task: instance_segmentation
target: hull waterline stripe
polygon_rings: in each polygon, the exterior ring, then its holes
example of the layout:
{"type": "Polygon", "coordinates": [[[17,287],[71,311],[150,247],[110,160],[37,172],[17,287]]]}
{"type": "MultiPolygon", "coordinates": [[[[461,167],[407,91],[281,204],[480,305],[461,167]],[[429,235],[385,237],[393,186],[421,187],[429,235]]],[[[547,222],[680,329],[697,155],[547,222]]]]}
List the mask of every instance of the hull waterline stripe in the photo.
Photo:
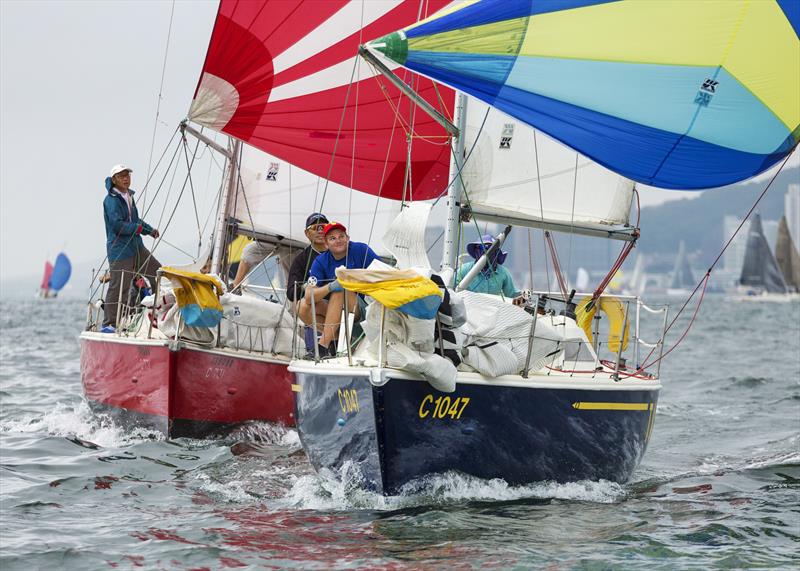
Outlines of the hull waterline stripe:
{"type": "Polygon", "coordinates": [[[579,410],[612,410],[635,411],[648,411],[651,403],[625,403],[603,402],[576,402],[571,404],[573,408],[579,410]]]}

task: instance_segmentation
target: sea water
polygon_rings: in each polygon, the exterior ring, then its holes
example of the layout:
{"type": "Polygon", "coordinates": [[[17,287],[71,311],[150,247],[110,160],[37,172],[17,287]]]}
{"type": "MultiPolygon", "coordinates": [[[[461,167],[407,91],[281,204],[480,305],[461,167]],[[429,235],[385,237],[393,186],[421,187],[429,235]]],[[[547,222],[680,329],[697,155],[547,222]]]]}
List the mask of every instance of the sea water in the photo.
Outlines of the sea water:
{"type": "MultiPolygon", "coordinates": [[[[267,424],[247,425],[223,440],[166,440],[157,434],[124,430],[105,417],[92,414],[81,396],[78,335],[84,322],[85,303],[67,300],[7,300],[0,302],[1,347],[0,352],[0,569],[439,569],[790,569],[800,565],[800,304],[742,303],[707,297],[687,338],[663,361],[661,394],[653,435],[643,462],[629,483],[589,482],[511,486],[502,481],[483,481],[457,474],[443,474],[427,481],[422,494],[386,498],[361,490],[354,479],[315,474],[305,458],[295,430],[267,424]]],[[[689,319],[681,318],[670,333],[671,343],[682,333],[689,319]]]]}

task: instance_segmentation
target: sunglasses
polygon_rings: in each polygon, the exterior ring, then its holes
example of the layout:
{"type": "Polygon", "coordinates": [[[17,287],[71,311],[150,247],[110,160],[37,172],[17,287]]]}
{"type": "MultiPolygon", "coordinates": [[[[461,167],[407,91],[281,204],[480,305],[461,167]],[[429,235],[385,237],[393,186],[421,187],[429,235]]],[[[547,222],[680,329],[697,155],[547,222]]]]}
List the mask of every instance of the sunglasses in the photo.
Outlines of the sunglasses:
{"type": "Polygon", "coordinates": [[[324,229],[325,225],[326,224],[313,224],[306,227],[306,231],[315,231],[320,232],[324,229]]]}

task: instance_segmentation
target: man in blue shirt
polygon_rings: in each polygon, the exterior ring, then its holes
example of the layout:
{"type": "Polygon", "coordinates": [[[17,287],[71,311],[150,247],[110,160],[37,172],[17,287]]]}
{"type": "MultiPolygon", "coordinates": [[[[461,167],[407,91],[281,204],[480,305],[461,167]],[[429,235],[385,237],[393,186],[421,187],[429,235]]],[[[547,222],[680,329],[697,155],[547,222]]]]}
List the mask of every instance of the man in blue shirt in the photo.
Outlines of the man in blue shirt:
{"type": "MultiPolygon", "coordinates": [[[[328,250],[317,256],[313,263],[309,272],[309,284],[304,295],[310,304],[310,296],[313,296],[318,315],[324,308],[325,320],[320,341],[320,355],[325,356],[332,353],[327,347],[337,338],[344,300],[343,289],[336,278],[335,271],[337,267],[343,266],[349,269],[366,268],[379,257],[366,243],[351,242],[345,226],[338,222],[332,222],[325,225],[323,232],[328,250]]],[[[357,320],[361,316],[363,299],[354,293],[348,300],[348,312],[353,312],[357,320]]]]}

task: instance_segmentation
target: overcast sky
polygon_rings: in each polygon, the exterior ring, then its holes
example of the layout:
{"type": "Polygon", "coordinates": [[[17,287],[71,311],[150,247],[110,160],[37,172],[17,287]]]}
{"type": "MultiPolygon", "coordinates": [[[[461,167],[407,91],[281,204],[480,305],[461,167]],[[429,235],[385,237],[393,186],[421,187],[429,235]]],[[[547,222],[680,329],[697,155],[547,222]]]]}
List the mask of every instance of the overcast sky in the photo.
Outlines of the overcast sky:
{"type": "MultiPolygon", "coordinates": [[[[0,278],[8,278],[39,273],[48,255],[51,259],[63,248],[75,262],[101,261],[105,254],[105,235],[102,215],[103,181],[113,163],[124,163],[134,168],[133,188],[139,188],[145,179],[154,127],[172,5],[169,1],[132,1],[84,2],[64,0],[50,2],[0,0],[0,214],[0,278]]],[[[202,65],[216,12],[217,2],[176,2],[167,62],[154,154],[158,156],[187,112],[202,65]]],[[[197,226],[194,220],[180,222],[197,226]]]]}
{"type": "MultiPolygon", "coordinates": [[[[102,215],[103,181],[111,165],[122,162],[134,169],[133,188],[141,188],[147,172],[173,2],[150,0],[126,2],[35,1],[0,0],[0,269],[0,279],[39,274],[46,259],[65,249],[76,263],[99,263],[105,255],[105,239],[102,215]]],[[[198,78],[216,12],[217,2],[182,1],[175,4],[154,154],[156,159],[187,112],[198,78]]],[[[194,214],[183,210],[173,224],[174,235],[197,236],[194,214]]],[[[642,193],[643,206],[694,193],[651,190],[642,193]]],[[[186,257],[167,245],[161,245],[160,260],[177,263],[186,257]]],[[[198,187],[199,210],[211,204],[214,192],[198,187]]],[[[198,241],[192,237],[172,241],[183,248],[198,241]]],[[[791,164],[800,164],[796,155],[791,164]]]]}

